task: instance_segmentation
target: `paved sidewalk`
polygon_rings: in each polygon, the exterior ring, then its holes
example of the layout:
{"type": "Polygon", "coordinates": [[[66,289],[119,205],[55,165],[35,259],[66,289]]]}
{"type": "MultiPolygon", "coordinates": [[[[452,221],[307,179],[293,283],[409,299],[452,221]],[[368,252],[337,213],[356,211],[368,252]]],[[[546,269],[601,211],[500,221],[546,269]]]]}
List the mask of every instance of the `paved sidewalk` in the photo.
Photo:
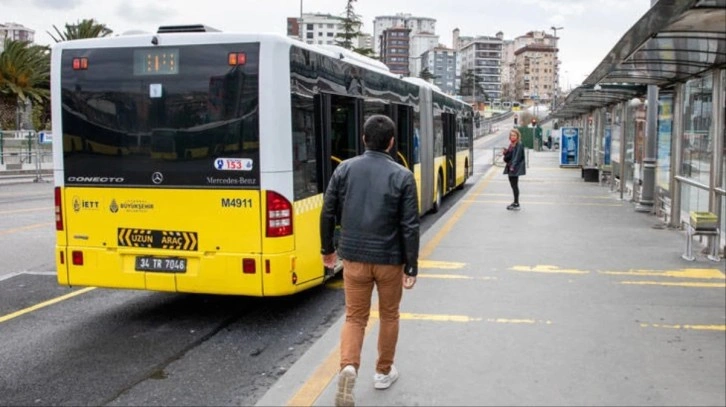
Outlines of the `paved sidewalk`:
{"type": "MultiPolygon", "coordinates": [[[[726,405],[726,307],[724,261],[710,262],[696,244],[697,261],[683,261],[684,231],[659,228],[660,221],[651,215],[635,212],[633,203],[620,201],[606,187],[582,181],[580,169],[559,169],[556,152],[530,152],[528,174],[520,179],[522,210],[506,211],[512,195],[507,179],[497,167],[478,181],[457,204],[422,237],[420,278],[414,290],[404,292],[399,343],[396,362],[401,378],[387,391],[374,390],[372,378],[376,354],[377,320],[372,318],[363,351],[363,359],[355,391],[357,405],[714,405],[726,405]]],[[[336,387],[337,351],[342,317],[259,401],[258,405],[333,405],[336,387]]]]}

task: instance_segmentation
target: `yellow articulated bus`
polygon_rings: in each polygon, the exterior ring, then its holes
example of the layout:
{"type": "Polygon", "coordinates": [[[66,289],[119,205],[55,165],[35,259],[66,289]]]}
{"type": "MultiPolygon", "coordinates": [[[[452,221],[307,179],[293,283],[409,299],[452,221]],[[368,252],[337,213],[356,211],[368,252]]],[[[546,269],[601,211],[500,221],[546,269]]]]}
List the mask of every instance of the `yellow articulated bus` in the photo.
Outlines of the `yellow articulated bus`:
{"type": "Polygon", "coordinates": [[[53,139],[57,244],[55,254],[59,283],[64,285],[255,296],[285,296],[319,285],[338,270],[325,270],[320,257],[319,220],[323,194],[333,170],[341,161],[362,153],[361,128],[367,116],[385,113],[397,123],[398,136],[393,158],[413,171],[418,182],[421,213],[438,210],[445,195],[464,184],[473,171],[473,116],[471,107],[443,93],[427,83],[391,74],[383,64],[340,48],[311,46],[279,35],[223,33],[204,26],[160,27],[159,32],[57,43],[52,50],[52,127],[64,136],[53,139]],[[80,148],[68,140],[95,140],[99,129],[119,137],[103,137],[109,151],[126,151],[134,143],[133,153],[112,154],[92,148],[80,148]],[[114,106],[115,117],[108,116],[109,107],[114,106]],[[144,135],[143,149],[138,135],[144,135]]]}

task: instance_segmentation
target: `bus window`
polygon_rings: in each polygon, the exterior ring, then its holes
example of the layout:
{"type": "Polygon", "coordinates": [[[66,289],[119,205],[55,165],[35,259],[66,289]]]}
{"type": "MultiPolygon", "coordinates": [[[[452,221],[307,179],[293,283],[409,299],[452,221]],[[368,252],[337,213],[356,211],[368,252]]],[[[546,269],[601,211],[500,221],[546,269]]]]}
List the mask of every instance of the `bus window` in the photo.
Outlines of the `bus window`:
{"type": "Polygon", "coordinates": [[[293,93],[292,98],[292,110],[291,114],[292,120],[293,175],[294,195],[295,200],[303,199],[317,194],[322,192],[317,181],[316,156],[316,151],[321,147],[316,145],[316,139],[314,133],[314,103],[312,98],[307,98],[293,93]]]}
{"type": "Polygon", "coordinates": [[[340,162],[358,155],[358,146],[361,135],[357,125],[356,104],[357,99],[343,96],[333,95],[331,97],[330,133],[332,168],[334,170],[340,162]]]}

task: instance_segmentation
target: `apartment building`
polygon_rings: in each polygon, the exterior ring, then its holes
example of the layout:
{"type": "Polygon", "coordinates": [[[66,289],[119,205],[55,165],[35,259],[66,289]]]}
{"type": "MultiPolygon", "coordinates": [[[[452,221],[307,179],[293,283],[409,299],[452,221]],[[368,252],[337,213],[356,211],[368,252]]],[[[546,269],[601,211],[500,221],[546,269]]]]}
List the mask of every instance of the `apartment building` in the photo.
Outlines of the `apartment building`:
{"type": "Polygon", "coordinates": [[[0,52],[2,52],[4,45],[4,40],[9,39],[17,41],[25,41],[34,42],[34,35],[35,31],[20,24],[9,22],[7,23],[0,23],[0,52]]]}
{"type": "Polygon", "coordinates": [[[287,17],[287,35],[292,38],[297,38],[309,44],[336,44],[336,40],[340,40],[337,35],[344,32],[343,25],[343,18],[328,14],[314,13],[302,14],[302,18],[298,17],[287,17]]]}
{"type": "Polygon", "coordinates": [[[388,66],[391,72],[406,76],[410,76],[409,65],[410,41],[410,29],[401,27],[396,28],[388,28],[381,33],[380,44],[381,42],[380,59],[386,66],[388,66]]]}
{"type": "Polygon", "coordinates": [[[515,89],[517,100],[525,104],[534,104],[551,103],[552,98],[557,84],[556,74],[557,58],[556,48],[544,45],[529,45],[515,51],[515,58],[516,71],[515,82],[515,89]]]}
{"type": "Polygon", "coordinates": [[[439,36],[432,33],[418,33],[420,34],[411,35],[410,38],[409,65],[410,76],[418,76],[423,67],[422,62],[422,54],[427,51],[437,47],[439,44],[439,36]]]}
{"type": "Polygon", "coordinates": [[[516,100],[529,105],[536,103],[551,103],[553,97],[559,90],[559,67],[558,50],[555,37],[543,31],[532,31],[514,39],[514,76],[511,84],[516,100]]]}
{"type": "Polygon", "coordinates": [[[504,40],[502,47],[501,79],[502,85],[502,101],[514,101],[518,100],[516,95],[515,82],[516,73],[515,54],[515,40],[504,40]]]}
{"type": "Polygon", "coordinates": [[[489,100],[500,100],[502,96],[501,68],[503,41],[503,33],[499,32],[493,37],[488,36],[466,37],[458,37],[458,29],[454,31],[455,44],[459,47],[459,52],[461,56],[461,72],[462,80],[470,71],[473,75],[473,80],[478,84],[476,91],[484,91],[489,100]]]}
{"type": "Polygon", "coordinates": [[[457,79],[459,71],[457,65],[458,53],[453,49],[445,47],[434,47],[423,53],[420,58],[423,69],[427,69],[435,77],[430,81],[438,86],[442,91],[453,96],[458,93],[457,79]]]}
{"type": "MultiPolygon", "coordinates": [[[[378,16],[374,18],[373,25],[373,36],[375,43],[375,49],[376,54],[381,54],[381,37],[384,31],[390,28],[405,28],[409,30],[409,39],[419,34],[435,34],[436,19],[425,17],[416,17],[406,13],[399,13],[392,16],[378,16]]],[[[421,54],[410,55],[416,57],[421,54]]]]}

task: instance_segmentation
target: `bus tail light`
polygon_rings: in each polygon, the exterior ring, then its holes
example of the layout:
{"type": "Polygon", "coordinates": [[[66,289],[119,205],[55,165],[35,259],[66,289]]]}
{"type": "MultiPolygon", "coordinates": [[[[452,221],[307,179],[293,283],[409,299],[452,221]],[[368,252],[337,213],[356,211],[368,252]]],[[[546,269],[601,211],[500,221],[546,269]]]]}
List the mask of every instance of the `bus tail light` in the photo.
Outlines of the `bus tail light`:
{"type": "Polygon", "coordinates": [[[83,252],[81,251],[73,251],[72,254],[72,264],[78,266],[82,266],[84,263],[83,252]]]}
{"type": "Polygon", "coordinates": [[[266,236],[269,237],[280,237],[292,235],[293,231],[292,217],[293,210],[291,203],[278,193],[271,191],[267,191],[266,199],[267,211],[266,236]]]}
{"type": "Polygon", "coordinates": [[[230,66],[245,65],[246,63],[246,53],[240,52],[233,52],[228,54],[228,63],[230,66]]]}
{"type": "Polygon", "coordinates": [[[88,68],[88,58],[84,57],[80,58],[73,58],[72,63],[73,70],[87,70],[88,68]]]}
{"type": "Polygon", "coordinates": [[[256,270],[256,264],[254,259],[246,258],[244,258],[242,263],[242,267],[244,275],[245,274],[255,274],[256,270]]]}
{"type": "Polygon", "coordinates": [[[54,189],[55,213],[55,219],[56,231],[63,231],[64,229],[62,209],[61,192],[60,186],[54,189]]]}

